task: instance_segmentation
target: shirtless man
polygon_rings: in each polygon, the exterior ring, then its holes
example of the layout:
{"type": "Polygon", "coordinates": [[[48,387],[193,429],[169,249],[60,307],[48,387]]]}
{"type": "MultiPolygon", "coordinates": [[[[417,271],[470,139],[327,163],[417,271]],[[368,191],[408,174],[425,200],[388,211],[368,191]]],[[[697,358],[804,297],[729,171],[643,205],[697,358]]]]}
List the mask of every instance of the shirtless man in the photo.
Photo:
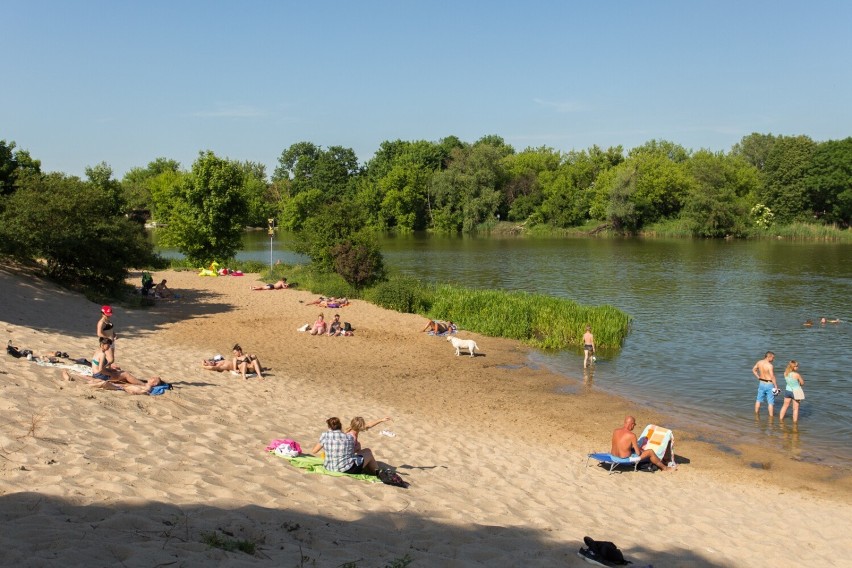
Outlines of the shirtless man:
{"type": "Polygon", "coordinates": [[[769,417],[773,417],[774,413],[774,399],[775,393],[779,391],[774,373],[773,362],[775,356],[773,352],[767,351],[764,358],[758,361],[754,366],[752,370],[753,374],[759,381],[759,383],[755,405],[755,414],[759,413],[760,405],[764,398],[767,403],[769,417]]]}
{"type": "Polygon", "coordinates": [[[587,367],[589,359],[595,352],[595,347],[593,334],[591,332],[591,326],[586,324],[585,328],[585,332],[583,336],[584,352],[584,362],[583,366],[585,370],[587,367]]]}
{"type": "Polygon", "coordinates": [[[635,418],[631,416],[626,416],[622,427],[613,431],[611,450],[611,454],[618,457],[625,458],[635,455],[639,456],[640,460],[649,459],[656,466],[660,469],[666,471],[672,471],[676,468],[669,467],[664,464],[651,449],[643,451],[638,445],[637,436],[633,433],[636,423],[635,418]]]}

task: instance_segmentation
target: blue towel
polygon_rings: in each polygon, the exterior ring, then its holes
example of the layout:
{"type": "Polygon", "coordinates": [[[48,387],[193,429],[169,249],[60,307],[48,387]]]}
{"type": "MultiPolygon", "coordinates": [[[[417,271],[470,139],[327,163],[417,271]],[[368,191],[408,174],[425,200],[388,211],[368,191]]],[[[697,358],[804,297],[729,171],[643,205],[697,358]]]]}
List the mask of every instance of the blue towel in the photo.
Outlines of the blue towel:
{"type": "Polygon", "coordinates": [[[164,394],[165,391],[172,389],[172,384],[164,383],[153,387],[149,393],[150,396],[155,396],[164,394]]]}

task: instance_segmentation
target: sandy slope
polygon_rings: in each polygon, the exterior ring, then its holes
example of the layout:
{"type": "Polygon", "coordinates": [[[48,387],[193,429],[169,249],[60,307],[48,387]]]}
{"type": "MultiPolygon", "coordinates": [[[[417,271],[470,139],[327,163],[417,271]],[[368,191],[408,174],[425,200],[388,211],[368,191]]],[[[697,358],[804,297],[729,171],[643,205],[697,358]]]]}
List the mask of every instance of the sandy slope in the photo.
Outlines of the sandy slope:
{"type": "MultiPolygon", "coordinates": [[[[423,318],[390,312],[358,301],[338,312],[358,330],[351,338],[312,337],[295,330],[322,311],[306,304],[315,296],[298,290],[250,292],[254,277],[200,278],[190,272],[164,274],[182,297],[147,310],[115,309],[118,363],[139,376],[160,375],[176,387],[160,398],[95,391],[80,381],[62,382],[59,370],[3,355],[0,367],[0,566],[206,566],[210,564],[288,566],[383,566],[408,554],[417,566],[586,566],[575,554],[584,535],[616,542],[634,563],[661,566],[842,566],[852,557],[850,485],[848,475],[744,447],[740,456],[725,455],[695,440],[691,432],[678,432],[677,452],[684,464],[675,472],[609,474],[597,467],[585,467],[587,451],[607,448],[609,433],[631,411],[641,424],[666,420],[577,384],[574,396],[552,394],[565,380],[526,365],[526,349],[513,342],[476,336],[483,356],[456,358],[446,341],[422,334],[423,318]],[[343,418],[393,416],[394,439],[368,431],[362,441],[412,484],[406,489],[302,473],[263,449],[272,438],[293,437],[310,449],[332,414],[343,418]],[[200,360],[215,353],[227,354],[235,341],[257,355],[269,370],[266,380],[248,380],[200,370],[200,360]],[[256,543],[256,555],[224,551],[204,544],[209,535],[256,543]]],[[[6,338],[39,354],[60,349],[75,357],[91,357],[99,307],[52,285],[0,268],[0,322],[6,338]]]]}

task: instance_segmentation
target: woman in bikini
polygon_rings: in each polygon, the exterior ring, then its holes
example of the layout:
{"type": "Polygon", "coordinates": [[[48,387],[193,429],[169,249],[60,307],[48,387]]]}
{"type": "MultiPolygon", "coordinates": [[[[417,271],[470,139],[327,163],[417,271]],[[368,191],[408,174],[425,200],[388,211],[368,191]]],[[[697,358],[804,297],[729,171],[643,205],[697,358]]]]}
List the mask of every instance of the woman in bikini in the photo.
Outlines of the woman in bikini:
{"type": "Polygon", "coordinates": [[[234,369],[240,372],[243,379],[247,380],[246,372],[251,369],[256,373],[259,378],[263,378],[261,366],[257,357],[252,354],[244,354],[240,345],[236,344],[233,348],[233,352],[234,356],[232,364],[234,369]]]}
{"type": "Polygon", "coordinates": [[[114,343],[117,338],[111,318],[113,314],[111,306],[105,304],[101,309],[102,315],[97,324],[96,332],[99,339],[109,339],[111,347],[106,355],[107,367],[114,367],[115,359],[115,347],[114,343]]]}
{"type": "MultiPolygon", "coordinates": [[[[99,338],[99,349],[92,355],[92,378],[83,376],[89,386],[107,390],[119,390],[131,394],[148,394],[152,388],[163,383],[160,377],[153,377],[146,381],[139,380],[128,372],[109,367],[106,358],[112,343],[109,338],[99,338]]],[[[63,370],[62,375],[64,379],[68,381],[72,380],[68,371],[63,370]]]]}

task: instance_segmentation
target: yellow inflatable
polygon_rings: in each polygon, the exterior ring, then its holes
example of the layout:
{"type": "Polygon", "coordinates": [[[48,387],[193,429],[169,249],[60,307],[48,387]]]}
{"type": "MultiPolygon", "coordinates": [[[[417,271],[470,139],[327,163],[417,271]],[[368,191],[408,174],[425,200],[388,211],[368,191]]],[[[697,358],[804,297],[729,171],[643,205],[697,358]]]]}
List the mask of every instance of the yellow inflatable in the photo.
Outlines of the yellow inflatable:
{"type": "Polygon", "coordinates": [[[214,260],[207,269],[202,268],[198,274],[200,276],[218,276],[218,270],[219,264],[214,260]]]}

